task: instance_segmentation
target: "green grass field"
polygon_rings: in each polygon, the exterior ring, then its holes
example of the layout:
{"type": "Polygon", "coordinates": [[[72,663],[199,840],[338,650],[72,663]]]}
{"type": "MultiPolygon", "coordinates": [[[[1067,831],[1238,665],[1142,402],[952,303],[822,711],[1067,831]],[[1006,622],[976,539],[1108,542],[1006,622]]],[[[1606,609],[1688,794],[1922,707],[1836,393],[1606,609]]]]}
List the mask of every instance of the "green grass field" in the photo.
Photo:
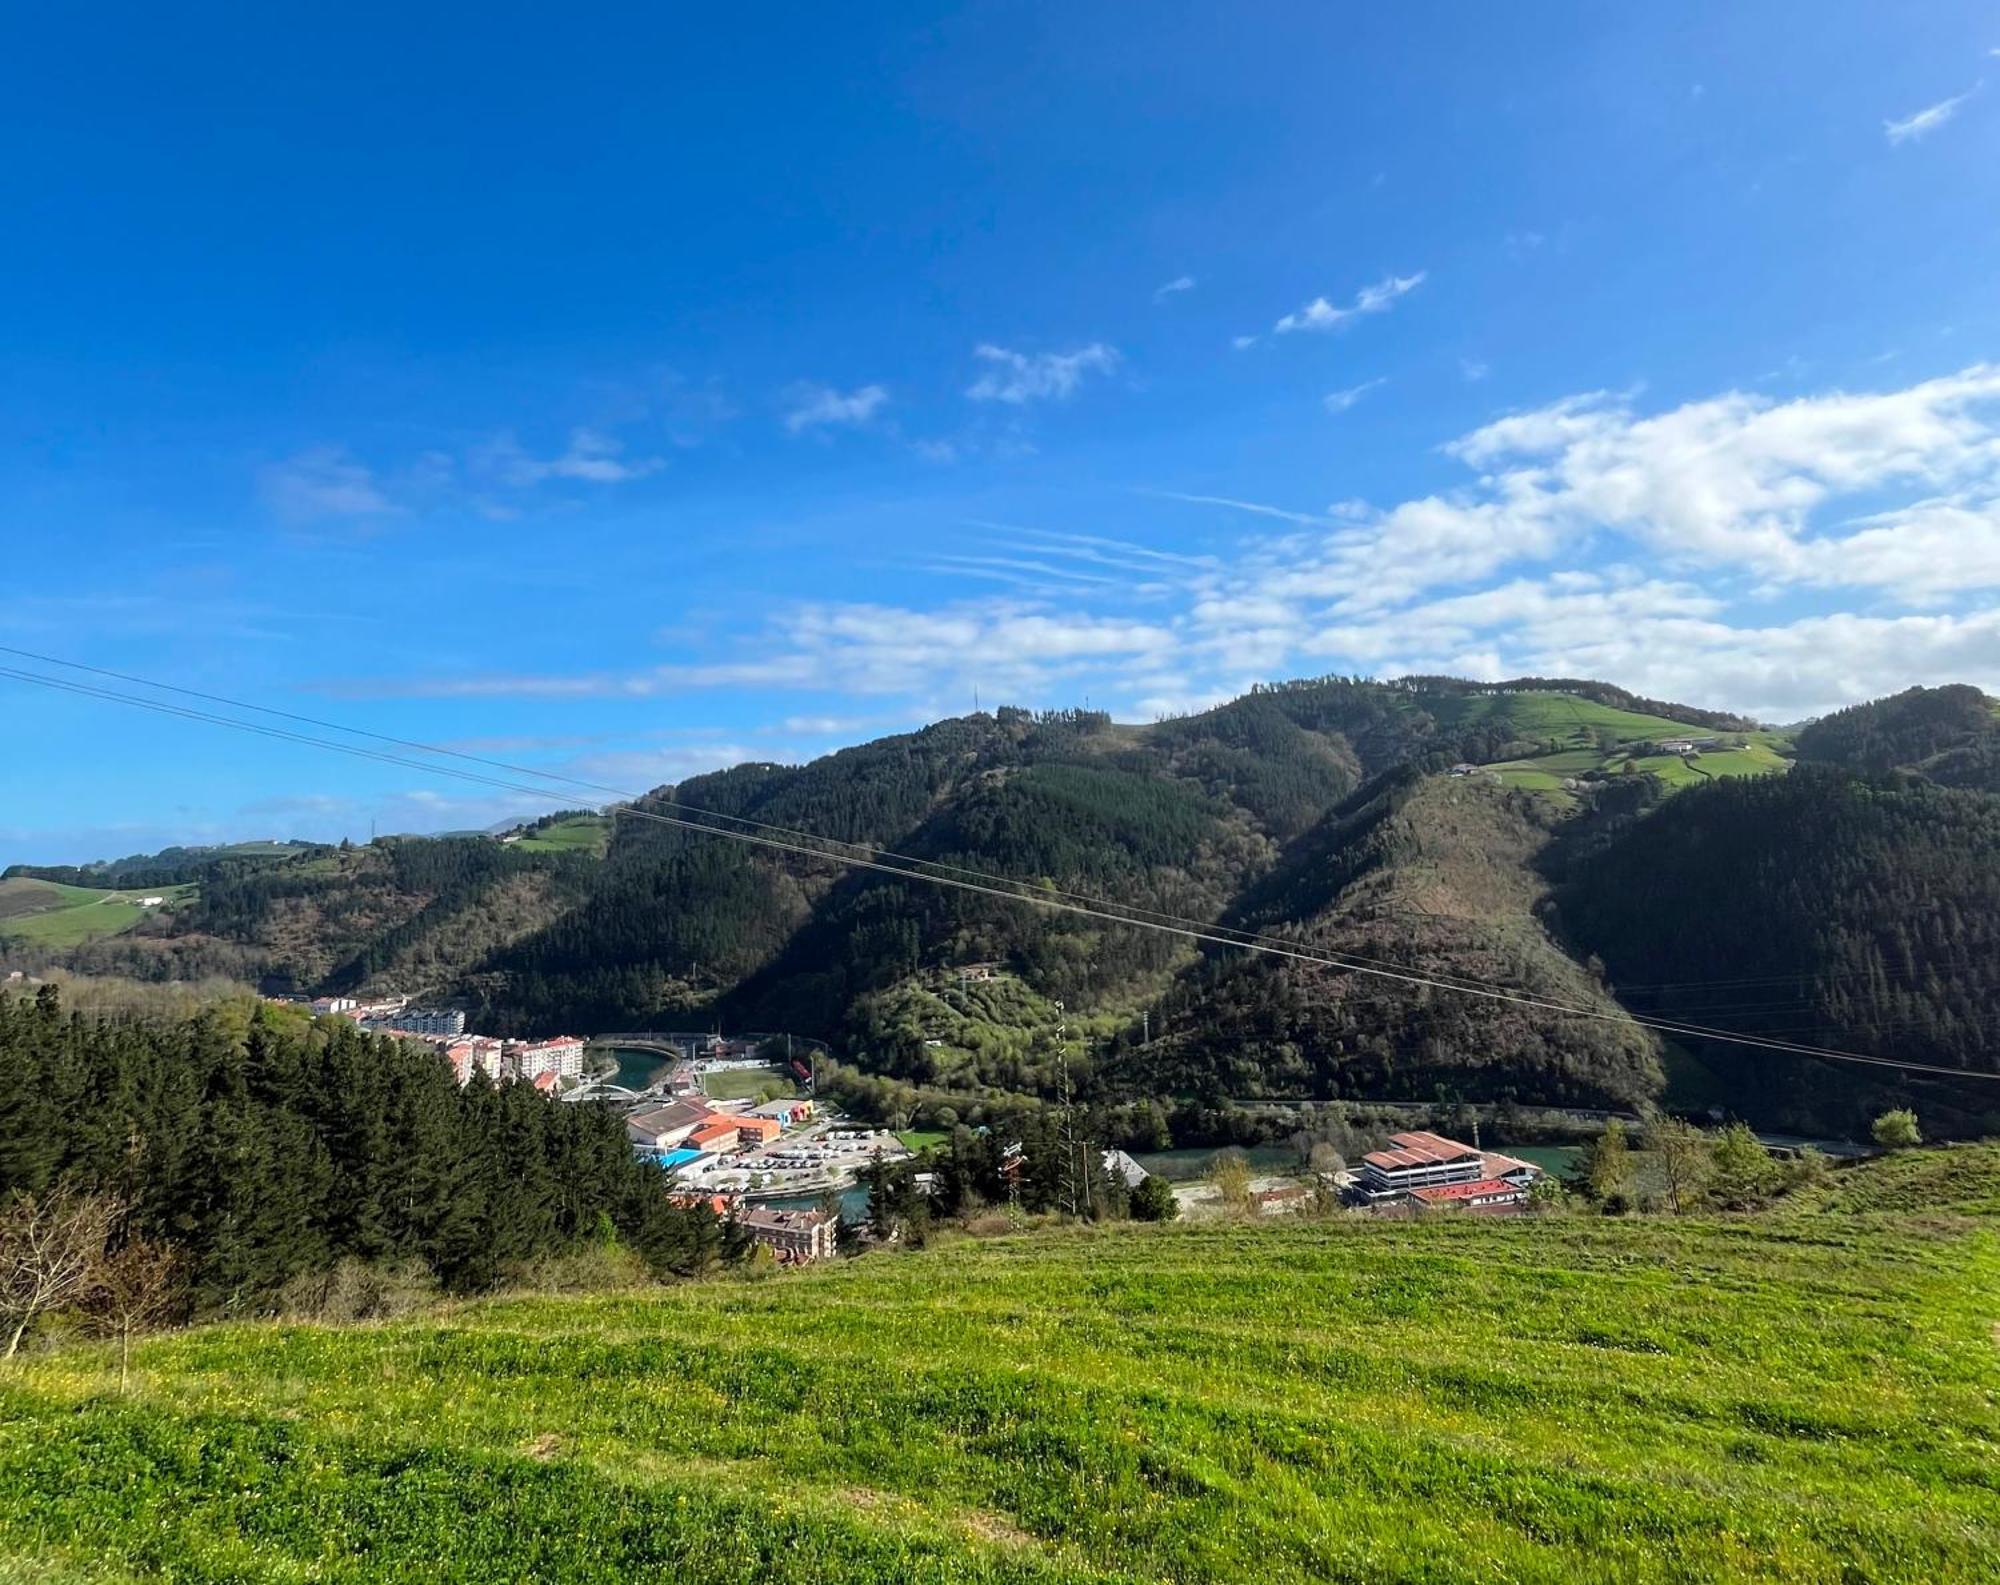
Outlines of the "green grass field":
{"type": "MultiPolygon", "coordinates": [[[[1613,776],[1629,768],[1656,776],[1670,788],[1683,788],[1721,777],[1775,774],[1788,770],[1791,764],[1773,745],[1782,740],[1777,733],[1723,734],[1726,741],[1743,735],[1743,745],[1700,753],[1691,757],[1635,752],[1640,743],[1606,749],[1595,744],[1481,767],[1508,785],[1549,794],[1562,794],[1565,781],[1595,770],[1613,776]]],[[[1646,743],[1660,737],[1706,735],[1683,726],[1671,732],[1653,731],[1646,734],[1646,743]]]]}
{"type": "Polygon", "coordinates": [[[83,888],[23,877],[0,880],[0,936],[32,945],[53,948],[68,948],[128,930],[151,911],[137,900],[147,896],[164,896],[163,910],[181,906],[197,895],[199,888],[193,885],[124,889],[83,888]]]}
{"type": "Polygon", "coordinates": [[[798,1094],[792,1075],[777,1069],[756,1068],[712,1071],[701,1074],[701,1088],[710,1098],[718,1100],[738,1100],[750,1098],[767,1089],[779,1097],[789,1097],[798,1094]]]}
{"type": "Polygon", "coordinates": [[[1610,731],[1622,738],[1662,738],[1699,734],[1704,730],[1661,717],[1627,711],[1565,693],[1532,691],[1509,694],[1451,696],[1425,702],[1448,729],[1498,720],[1524,738],[1580,736],[1610,731]]]}
{"type": "Polygon", "coordinates": [[[1031,1234],[865,1258],[767,1281],[721,1280],[618,1297],[501,1299],[354,1329],[236,1323],[143,1343],[121,1399],[108,1347],[83,1344],[0,1372],[0,1557],[33,1580],[342,1581],[1365,1581],[1372,1585],[1623,1580],[1992,1581],[2000,1569],[2000,1146],[1857,1168],[1799,1210],[1737,1221],[1476,1220],[1141,1227],[1031,1234]]]}
{"type": "Polygon", "coordinates": [[[557,822],[522,837],[515,845],[522,851],[561,852],[581,852],[601,857],[608,847],[612,824],[610,817],[583,815],[557,822]]]}

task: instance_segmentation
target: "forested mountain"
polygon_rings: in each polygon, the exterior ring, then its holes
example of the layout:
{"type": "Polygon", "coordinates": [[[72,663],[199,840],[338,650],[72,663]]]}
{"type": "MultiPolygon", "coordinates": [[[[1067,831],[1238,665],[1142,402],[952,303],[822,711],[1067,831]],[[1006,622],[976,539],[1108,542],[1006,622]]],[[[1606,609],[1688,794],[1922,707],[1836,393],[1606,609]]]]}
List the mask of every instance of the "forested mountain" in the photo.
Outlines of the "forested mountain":
{"type": "MultiPolygon", "coordinates": [[[[1682,1021],[1983,1073],[2000,1071],[1992,1035],[2000,1008],[2000,797],[1907,781],[1863,780],[1822,766],[1802,766],[1787,777],[1721,782],[1680,794],[1575,867],[1563,910],[1576,939],[1601,956],[1626,1006],[1682,1021]]],[[[1802,1126],[1851,1127],[1869,1081],[1893,1077],[1860,1069],[1839,1086],[1814,1083],[1806,1064],[1781,1056],[1690,1039],[1687,1044],[1729,1077],[1729,1092],[1739,1105],[1786,1106],[1802,1126]]],[[[1955,1108],[1975,1115],[1997,1104],[1952,1087],[1931,1085],[1926,1109],[1955,1108]]]]}
{"type": "MultiPolygon", "coordinates": [[[[1992,1065],[1977,1032],[2000,1019],[2000,981],[1972,965],[1996,924],[1992,704],[1974,689],[1918,690],[1813,723],[1797,736],[1810,776],[1788,778],[1790,739],[1741,718],[1578,680],[1333,679],[1269,685],[1215,709],[1136,727],[1085,711],[981,713],[857,746],[802,766],[746,765],[659,790],[580,841],[406,840],[212,862],[200,868],[200,897],[116,937],[49,959],[158,977],[222,970],[281,989],[393,989],[454,998],[492,1033],[590,1032],[715,1022],[825,1037],[852,1067],[971,1097],[1048,1093],[1062,1064],[1093,1099],[1459,1098],[1629,1107],[1674,1092],[1781,1124],[1835,1126],[1894,1076],[1750,1057],[1714,1042],[1660,1039],[1621,1016],[1630,1007],[1946,1065],[1992,1065]],[[837,842],[1132,908],[1435,979],[1463,977],[1576,1009],[1567,1015],[1319,964],[1262,956],[688,830],[653,815],[837,842]],[[1782,977],[1799,982],[1783,1013],[1754,995],[1677,998],[1661,986],[1782,977]]],[[[1962,1119],[1991,1103],[1961,1083],[1949,1102],[1962,1119]]]]}
{"type": "Polygon", "coordinates": [[[1800,759],[1875,775],[1902,770],[1942,785],[2000,791],[2000,705],[1976,688],[1960,685],[1913,689],[1885,699],[1849,708],[1807,725],[1797,734],[1796,745],[1800,759]]]}
{"type": "MultiPolygon", "coordinates": [[[[141,921],[129,931],[61,953],[17,945],[4,956],[28,969],[55,962],[89,972],[178,980],[223,975],[273,991],[345,991],[391,980],[413,991],[447,992],[493,951],[553,921],[587,895],[594,862],[585,853],[522,850],[484,837],[383,838],[365,847],[299,845],[251,849],[172,850],[172,866],[133,859],[74,871],[83,885],[144,886],[190,883],[199,889],[191,902],[141,921]]],[[[16,865],[7,874],[66,880],[55,872],[16,865]]]]}
{"type": "MultiPolygon", "coordinates": [[[[1137,1085],[1214,1092],[1221,1098],[1356,1096],[1503,1100],[1628,1107],[1657,1095],[1661,1076],[1652,1038],[1631,1024],[1572,1018],[1285,958],[1223,951],[1208,955],[1163,998],[1150,1046],[1125,1045],[1116,1071],[1137,1085]]],[[[1612,1015],[1618,1008],[1588,970],[1564,952],[1541,923],[1550,887],[1537,867],[1558,822],[1545,803],[1482,778],[1441,778],[1401,770],[1366,788],[1294,843],[1230,913],[1227,924],[1301,949],[1444,979],[1465,978],[1612,1015]]]]}

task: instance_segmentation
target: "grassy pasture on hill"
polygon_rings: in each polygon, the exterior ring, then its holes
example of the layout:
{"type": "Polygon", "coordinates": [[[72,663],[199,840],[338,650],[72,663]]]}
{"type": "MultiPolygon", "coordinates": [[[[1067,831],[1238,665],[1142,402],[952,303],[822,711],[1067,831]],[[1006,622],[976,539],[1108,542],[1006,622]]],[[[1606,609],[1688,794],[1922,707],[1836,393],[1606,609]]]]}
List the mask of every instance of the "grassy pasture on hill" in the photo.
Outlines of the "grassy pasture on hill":
{"type": "Polygon", "coordinates": [[[858,1260],[765,1282],[725,1280],[617,1297],[501,1299],[361,1329],[231,1324],[153,1340],[136,1351],[133,1395],[120,1399],[107,1350],[87,1345],[24,1362],[0,1381],[0,1554],[37,1578],[236,1580],[1167,1581],[1984,1580],[2000,1576],[2000,1233],[1977,1214],[2000,1191],[2000,1147],[1909,1156],[1845,1173],[1813,1203],[1758,1219],[1361,1222],[1143,1227],[1019,1236],[858,1260]]]}
{"type": "Polygon", "coordinates": [[[1447,729],[1500,721],[1523,737],[1576,737],[1605,731],[1626,739],[1654,739],[1706,735],[1705,730],[1666,718],[1623,710],[1571,694],[1549,691],[1531,691],[1508,694],[1473,694],[1429,699],[1425,703],[1447,729]]]}
{"type": "MultiPolygon", "coordinates": [[[[1689,756],[1631,752],[1628,747],[1583,747],[1485,766],[1483,770],[1511,786],[1545,792],[1561,792],[1565,781],[1594,771],[1613,776],[1627,769],[1656,776],[1670,788],[1682,788],[1720,777],[1768,775],[1788,770],[1791,763],[1772,747],[1772,735],[1749,735],[1740,747],[1726,747],[1689,756]]],[[[1676,734],[1658,734],[1663,737],[1692,735],[1684,727],[1676,734]]],[[[1725,741],[1734,741],[1736,734],[1725,734],[1725,741]]]]}
{"type": "Polygon", "coordinates": [[[607,816],[579,815],[538,828],[522,837],[514,844],[520,851],[565,853],[580,852],[602,857],[610,840],[612,820],[607,816]]]}
{"type": "Polygon", "coordinates": [[[172,909],[192,899],[199,889],[193,885],[119,889],[87,888],[23,877],[0,880],[0,937],[49,948],[68,948],[128,930],[151,911],[138,902],[144,896],[161,896],[167,900],[161,907],[172,909]]]}

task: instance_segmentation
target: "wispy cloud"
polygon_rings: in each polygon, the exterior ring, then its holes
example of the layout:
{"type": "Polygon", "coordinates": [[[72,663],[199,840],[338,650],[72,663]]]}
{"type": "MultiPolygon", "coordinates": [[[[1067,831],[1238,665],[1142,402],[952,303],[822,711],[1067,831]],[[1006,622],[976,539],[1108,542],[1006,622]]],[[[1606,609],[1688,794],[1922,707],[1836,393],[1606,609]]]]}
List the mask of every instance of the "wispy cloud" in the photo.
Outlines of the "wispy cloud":
{"type": "Polygon", "coordinates": [[[1329,392],[1323,399],[1323,405],[1330,414],[1339,414],[1350,410],[1371,391],[1387,383],[1386,377],[1378,377],[1354,386],[1329,392]]]}
{"type": "Polygon", "coordinates": [[[981,694],[1023,703],[1067,703],[1086,695],[1130,717],[1236,693],[1255,680],[1331,670],[1607,676],[1657,694],[1788,718],[1920,679],[2000,683],[2000,425],[2000,366],[1974,365],[1953,375],[1877,392],[1825,391],[1784,401],[1737,390],[1650,410],[1634,396],[1587,392],[1488,422],[1440,448],[1466,471],[1461,485],[1379,506],[1349,500],[1314,513],[1232,496],[1150,491],[1148,495],[1271,521],[1229,525],[1226,556],[1193,555],[1128,538],[973,521],[981,539],[937,546],[925,565],[940,575],[1004,586],[992,596],[888,604],[821,601],[775,608],[736,648],[645,669],[577,675],[471,675],[354,685],[363,694],[655,700],[691,690],[736,688],[822,694],[842,715],[870,696],[902,706],[981,694]],[[1866,590],[1866,611],[1827,609],[1840,590],[1866,590]],[[1787,597],[1785,620],[1769,620],[1776,593],[1787,597]]]}
{"type": "Polygon", "coordinates": [[[979,577],[1027,588],[1047,588],[1051,583],[1105,588],[1118,586],[1119,580],[1106,576],[1083,572],[1031,557],[987,556],[948,554],[931,557],[924,565],[926,570],[945,575],[979,577]]]}
{"type": "Polygon", "coordinates": [[[968,520],[969,526],[998,531],[1042,544],[1045,553],[1128,570],[1141,570],[1151,568],[1205,568],[1216,564],[1212,556],[1165,551],[1130,540],[1107,536],[1020,526],[974,519],[968,520]]]}
{"type": "Polygon", "coordinates": [[[1486,379],[1491,372],[1489,364],[1479,358],[1463,357],[1459,360],[1461,376],[1466,383],[1477,383],[1486,379]]]}
{"type": "Polygon", "coordinates": [[[1973,96],[1969,91],[1926,107],[1905,118],[1898,120],[1885,119],[1883,125],[1886,138],[1891,145],[1898,145],[1923,138],[1952,119],[1963,104],[1973,96]]]}
{"type": "Polygon", "coordinates": [[[1153,293],[1153,300],[1155,304],[1163,303],[1171,297],[1194,289],[1196,282],[1192,276],[1182,275],[1159,286],[1153,293]]]}
{"type": "Polygon", "coordinates": [[[788,409],[783,418],[784,428],[793,435],[835,427],[864,427],[872,421],[889,400],[887,389],[878,384],[869,384],[844,392],[827,385],[799,384],[788,392],[788,409]]]}
{"type": "Polygon", "coordinates": [[[565,451],[552,457],[537,457],[523,449],[511,433],[504,433],[475,452],[476,463],[513,487],[530,487],[552,480],[607,484],[625,483],[649,476],[666,466],[664,459],[656,457],[625,458],[623,443],[614,437],[589,428],[574,428],[565,451]]]}
{"type": "Polygon", "coordinates": [[[1324,516],[1236,498],[1161,490],[1142,492],[1156,497],[1190,504],[1215,506],[1248,514],[1262,516],[1308,526],[1325,527],[1330,521],[1324,516]]]}
{"type": "Polygon", "coordinates": [[[1396,301],[1424,283],[1428,272],[1420,270],[1409,276],[1389,276],[1360,290],[1349,306],[1336,306],[1324,297],[1316,298],[1297,311],[1284,315],[1273,327],[1275,333],[1284,334],[1302,331],[1328,331],[1341,328],[1364,316],[1388,311],[1396,301]]]}
{"type": "Polygon", "coordinates": [[[362,519],[392,516],[401,510],[380,485],[373,471],[340,446],[324,446],[307,449],[259,471],[258,490],[266,505],[284,521],[301,524],[328,519],[362,519]]]}
{"type": "Polygon", "coordinates": [[[1089,373],[1111,373],[1121,361],[1117,349],[1104,343],[1093,343],[1067,353],[1024,354],[989,343],[975,347],[975,356],[989,366],[964,393],[973,401],[994,401],[1017,406],[1044,399],[1066,399],[1074,394],[1089,373]]]}

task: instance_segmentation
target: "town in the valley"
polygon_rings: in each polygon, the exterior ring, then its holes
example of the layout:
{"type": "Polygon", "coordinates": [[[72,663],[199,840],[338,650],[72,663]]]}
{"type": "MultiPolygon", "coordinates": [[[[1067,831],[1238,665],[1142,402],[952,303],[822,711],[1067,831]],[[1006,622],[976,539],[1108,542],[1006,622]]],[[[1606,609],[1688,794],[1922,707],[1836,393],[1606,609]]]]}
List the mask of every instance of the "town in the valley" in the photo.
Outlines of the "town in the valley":
{"type": "MultiPolygon", "coordinates": [[[[681,1031],[522,1040],[472,1033],[462,1009],[417,1007],[405,999],[323,996],[309,1002],[313,1014],[348,1019],[368,1032],[433,1045],[463,1085],[478,1075],[493,1083],[524,1083],[566,1101],[606,1103],[620,1109],[634,1154],[658,1166],[688,1202],[706,1203],[787,1265],[814,1261],[834,1254],[841,1220],[866,1208],[860,1174],[873,1163],[903,1161],[918,1153],[911,1135],[846,1117],[814,1097],[813,1043],[781,1035],[681,1031]],[[636,1065],[645,1075],[637,1086],[622,1081],[636,1065]]],[[[1354,1165],[1251,1179],[1249,1206],[1262,1215],[1286,1215],[1332,1199],[1350,1208],[1388,1217],[1441,1213],[1504,1215],[1526,1212],[1545,1169],[1535,1163],[1428,1131],[1396,1132],[1354,1165]]],[[[1216,1208],[1217,1190],[1197,1179],[1173,1185],[1182,1212],[1196,1217],[1216,1208]]],[[[1104,1169],[1136,1188],[1150,1169],[1124,1150],[1101,1151],[1104,1169]]]]}

